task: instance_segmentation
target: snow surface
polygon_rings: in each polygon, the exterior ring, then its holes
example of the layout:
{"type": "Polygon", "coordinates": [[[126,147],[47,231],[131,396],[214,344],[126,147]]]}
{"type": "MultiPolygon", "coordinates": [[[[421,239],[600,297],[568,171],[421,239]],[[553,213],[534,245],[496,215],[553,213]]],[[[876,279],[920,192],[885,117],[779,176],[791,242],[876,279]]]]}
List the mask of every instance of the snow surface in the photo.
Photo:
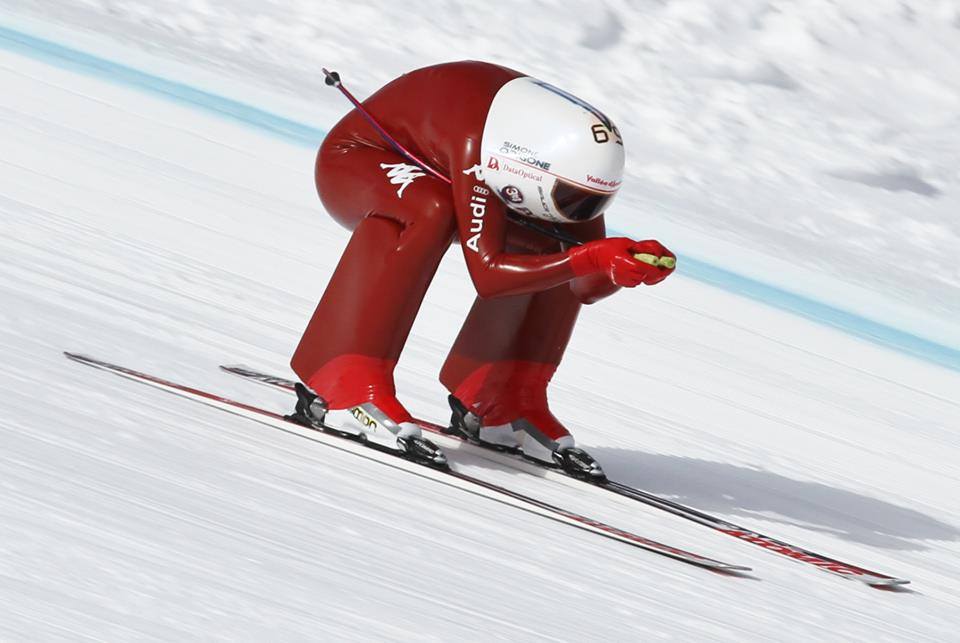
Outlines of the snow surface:
{"type": "Polygon", "coordinates": [[[477,58],[511,66],[550,81],[598,104],[622,127],[628,151],[628,177],[610,220],[622,231],[645,237],[659,237],[682,253],[960,349],[960,65],[960,3],[955,0],[739,0],[537,0],[521,3],[450,0],[346,2],[307,0],[164,0],[76,0],[72,1],[3,0],[12,22],[42,18],[44,34],[53,23],[69,30],[59,38],[103,51],[104,41],[131,46],[116,58],[169,73],[171,59],[188,64],[173,77],[193,79],[246,103],[260,90],[273,93],[269,104],[325,129],[346,110],[342,97],[324,86],[319,67],[338,69],[354,91],[362,97],[399,74],[438,61],[477,58]]]}
{"type": "MultiPolygon", "coordinates": [[[[321,211],[312,184],[313,150],[284,138],[106,79],[0,49],[0,390],[0,640],[305,640],[332,639],[690,640],[956,640],[960,601],[960,398],[960,374],[678,274],[657,288],[627,292],[586,310],[552,392],[553,407],[614,477],[837,557],[914,581],[910,592],[883,592],[848,582],[633,503],[466,461],[465,470],[663,541],[755,568],[747,579],[715,575],[298,440],[63,359],[62,349],[89,353],[283,411],[287,397],[217,372],[219,362],[243,362],[281,372],[347,238],[321,211]]],[[[404,399],[419,416],[443,418],[443,391],[434,377],[473,297],[462,259],[452,251],[443,262],[397,373],[404,399]]],[[[98,51],[129,63],[140,59],[122,40],[151,37],[163,22],[144,18],[141,34],[127,28],[138,2],[22,6],[102,29],[98,51]]],[[[279,113],[303,108],[270,85],[301,80],[272,73],[280,59],[244,57],[240,46],[222,73],[245,76],[256,104],[279,113]]],[[[923,218],[913,199],[950,203],[950,179],[925,177],[941,193],[862,197],[904,230],[923,218]]],[[[773,247],[786,240],[715,202],[716,233],[748,254],[768,235],[773,247]]],[[[820,283],[840,266],[873,288],[890,278],[890,270],[856,271],[851,231],[839,237],[797,236],[832,244],[820,283]]],[[[416,56],[430,56],[428,36],[418,34],[426,52],[394,55],[389,47],[353,46],[352,59],[388,62],[356,80],[361,93],[416,56]]],[[[717,13],[707,3],[640,3],[630,12],[702,13],[702,32],[716,27],[717,13]]],[[[200,66],[229,60],[216,36],[192,42],[200,66]]],[[[661,195],[664,217],[687,206],[682,182],[661,195]]],[[[947,163],[952,129],[944,125],[938,144],[914,150],[947,163]]],[[[197,2],[155,5],[187,16],[228,10],[197,2]]],[[[410,18],[397,9],[367,17],[399,32],[410,18]]],[[[925,281],[908,297],[951,296],[953,286],[925,281]]],[[[797,163],[781,139],[763,149],[776,163],[797,163]]],[[[263,51],[280,52],[277,24],[265,29],[263,51]]],[[[907,33],[876,3],[890,35],[907,33]]],[[[281,26],[297,16],[263,3],[281,26]]],[[[602,22],[625,43],[637,35],[602,22]]],[[[754,207],[753,194],[732,198],[738,207],[754,207]]],[[[517,24],[501,17],[497,24],[516,38],[517,24]]],[[[531,65],[547,71],[552,63],[531,53],[531,65]]],[[[749,174],[764,164],[753,157],[742,165],[749,174]]],[[[163,50],[158,52],[187,58],[190,48],[163,50]]],[[[871,255],[874,266],[890,266],[883,253],[871,255]]],[[[949,234],[931,246],[949,253],[949,234]]],[[[216,34],[212,17],[196,33],[216,34]]],[[[895,275],[904,289],[911,266],[895,275]]],[[[628,5],[608,5],[624,20],[628,5]]],[[[883,62],[893,47],[867,58],[883,62]]],[[[750,126],[739,135],[761,138],[750,126]]]]}

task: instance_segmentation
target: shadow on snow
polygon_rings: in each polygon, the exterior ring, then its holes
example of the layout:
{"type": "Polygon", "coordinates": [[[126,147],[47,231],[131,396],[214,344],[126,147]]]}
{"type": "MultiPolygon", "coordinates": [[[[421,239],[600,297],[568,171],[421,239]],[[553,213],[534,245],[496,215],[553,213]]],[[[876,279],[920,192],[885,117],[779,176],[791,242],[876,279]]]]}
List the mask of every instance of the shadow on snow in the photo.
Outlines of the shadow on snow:
{"type": "Polygon", "coordinates": [[[921,512],[873,497],[815,482],[797,480],[765,470],[705,460],[622,449],[591,447],[590,452],[602,463],[607,474],[613,479],[677,501],[709,513],[763,519],[833,534],[844,539],[876,547],[899,550],[929,550],[923,540],[960,540],[960,529],[921,512]]]}

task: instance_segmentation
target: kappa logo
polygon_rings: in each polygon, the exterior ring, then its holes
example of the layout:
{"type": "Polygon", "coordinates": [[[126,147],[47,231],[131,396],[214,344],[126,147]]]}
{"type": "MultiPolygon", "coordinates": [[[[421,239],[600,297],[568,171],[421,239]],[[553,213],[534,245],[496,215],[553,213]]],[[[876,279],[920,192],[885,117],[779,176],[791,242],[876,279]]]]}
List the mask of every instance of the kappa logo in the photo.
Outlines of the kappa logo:
{"type": "Polygon", "coordinates": [[[416,179],[426,175],[419,167],[402,163],[392,164],[380,163],[381,169],[388,169],[387,176],[391,184],[400,186],[397,191],[398,198],[402,198],[403,191],[416,179]]]}

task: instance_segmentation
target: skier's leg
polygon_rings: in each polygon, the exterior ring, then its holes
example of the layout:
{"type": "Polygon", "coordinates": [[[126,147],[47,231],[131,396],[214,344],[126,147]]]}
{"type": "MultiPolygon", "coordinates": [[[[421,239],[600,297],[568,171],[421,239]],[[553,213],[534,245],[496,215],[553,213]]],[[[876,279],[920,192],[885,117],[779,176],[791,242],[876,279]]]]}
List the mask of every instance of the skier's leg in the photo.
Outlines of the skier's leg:
{"type": "MultiPolygon", "coordinates": [[[[561,360],[570,338],[581,304],[569,285],[565,284],[539,293],[476,300],[441,371],[441,381],[481,422],[481,440],[505,446],[516,446],[518,438],[527,441],[519,432],[527,428],[532,440],[525,448],[535,448],[533,440],[543,444],[546,449],[556,449],[558,442],[571,443],[568,432],[549,410],[546,391],[550,380],[561,360]]],[[[511,229],[509,244],[511,251],[542,254],[560,251],[559,242],[521,228],[511,229]]]]}
{"type": "MultiPolygon", "coordinates": [[[[602,469],[588,454],[574,446],[574,440],[565,427],[550,411],[547,398],[548,385],[567,348],[583,300],[594,301],[612,292],[603,284],[567,284],[539,293],[508,297],[476,300],[444,365],[440,379],[452,394],[454,410],[453,425],[483,442],[508,447],[520,447],[524,454],[539,461],[556,464],[573,475],[594,480],[604,480],[602,469]]],[[[528,232],[513,230],[510,243],[518,251],[541,253],[557,252],[559,248],[556,242],[528,232]]],[[[582,239],[603,237],[603,221],[566,230],[582,239]]]]}
{"type": "Polygon", "coordinates": [[[368,147],[338,148],[325,142],[317,162],[317,188],[325,207],[339,223],[355,230],[290,362],[301,379],[324,399],[329,409],[348,409],[370,402],[396,424],[410,421],[410,415],[395,398],[393,371],[430,281],[456,229],[448,186],[428,176],[421,176],[404,185],[390,182],[385,166],[405,163],[392,152],[368,147]]]}
{"type": "Polygon", "coordinates": [[[482,442],[510,448],[519,447],[524,455],[537,461],[558,466],[571,475],[594,481],[605,480],[602,468],[589,454],[577,447],[571,435],[550,411],[547,399],[547,386],[566,349],[581,303],[568,286],[560,286],[537,294],[484,300],[477,299],[441,372],[441,380],[452,393],[452,426],[482,442]]]}
{"type": "Polygon", "coordinates": [[[560,362],[571,335],[581,304],[565,284],[541,293],[498,298],[476,300],[441,371],[441,382],[489,427],[504,425],[523,417],[534,423],[546,439],[554,441],[570,434],[549,411],[546,390],[552,376],[560,362]]]}

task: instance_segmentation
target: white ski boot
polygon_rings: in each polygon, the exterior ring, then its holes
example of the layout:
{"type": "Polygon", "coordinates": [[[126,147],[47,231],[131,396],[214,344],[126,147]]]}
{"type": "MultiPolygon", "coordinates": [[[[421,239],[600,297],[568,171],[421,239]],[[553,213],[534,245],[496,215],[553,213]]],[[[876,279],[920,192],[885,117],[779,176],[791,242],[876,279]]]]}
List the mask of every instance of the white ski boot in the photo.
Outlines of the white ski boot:
{"type": "Polygon", "coordinates": [[[493,426],[484,426],[480,418],[472,412],[455,396],[451,395],[447,398],[452,411],[449,432],[461,435],[473,443],[498,450],[515,452],[541,465],[558,467],[573,477],[593,482],[605,482],[606,477],[598,462],[583,449],[575,446],[574,437],[567,435],[555,440],[548,437],[530,421],[523,417],[504,424],[493,426]]]}
{"type": "Polygon", "coordinates": [[[308,426],[359,440],[373,447],[394,451],[411,460],[439,468],[447,468],[446,456],[439,447],[423,437],[421,427],[411,422],[397,423],[370,402],[345,409],[329,410],[325,401],[298,382],[295,387],[297,398],[296,411],[286,419],[308,426]]]}

